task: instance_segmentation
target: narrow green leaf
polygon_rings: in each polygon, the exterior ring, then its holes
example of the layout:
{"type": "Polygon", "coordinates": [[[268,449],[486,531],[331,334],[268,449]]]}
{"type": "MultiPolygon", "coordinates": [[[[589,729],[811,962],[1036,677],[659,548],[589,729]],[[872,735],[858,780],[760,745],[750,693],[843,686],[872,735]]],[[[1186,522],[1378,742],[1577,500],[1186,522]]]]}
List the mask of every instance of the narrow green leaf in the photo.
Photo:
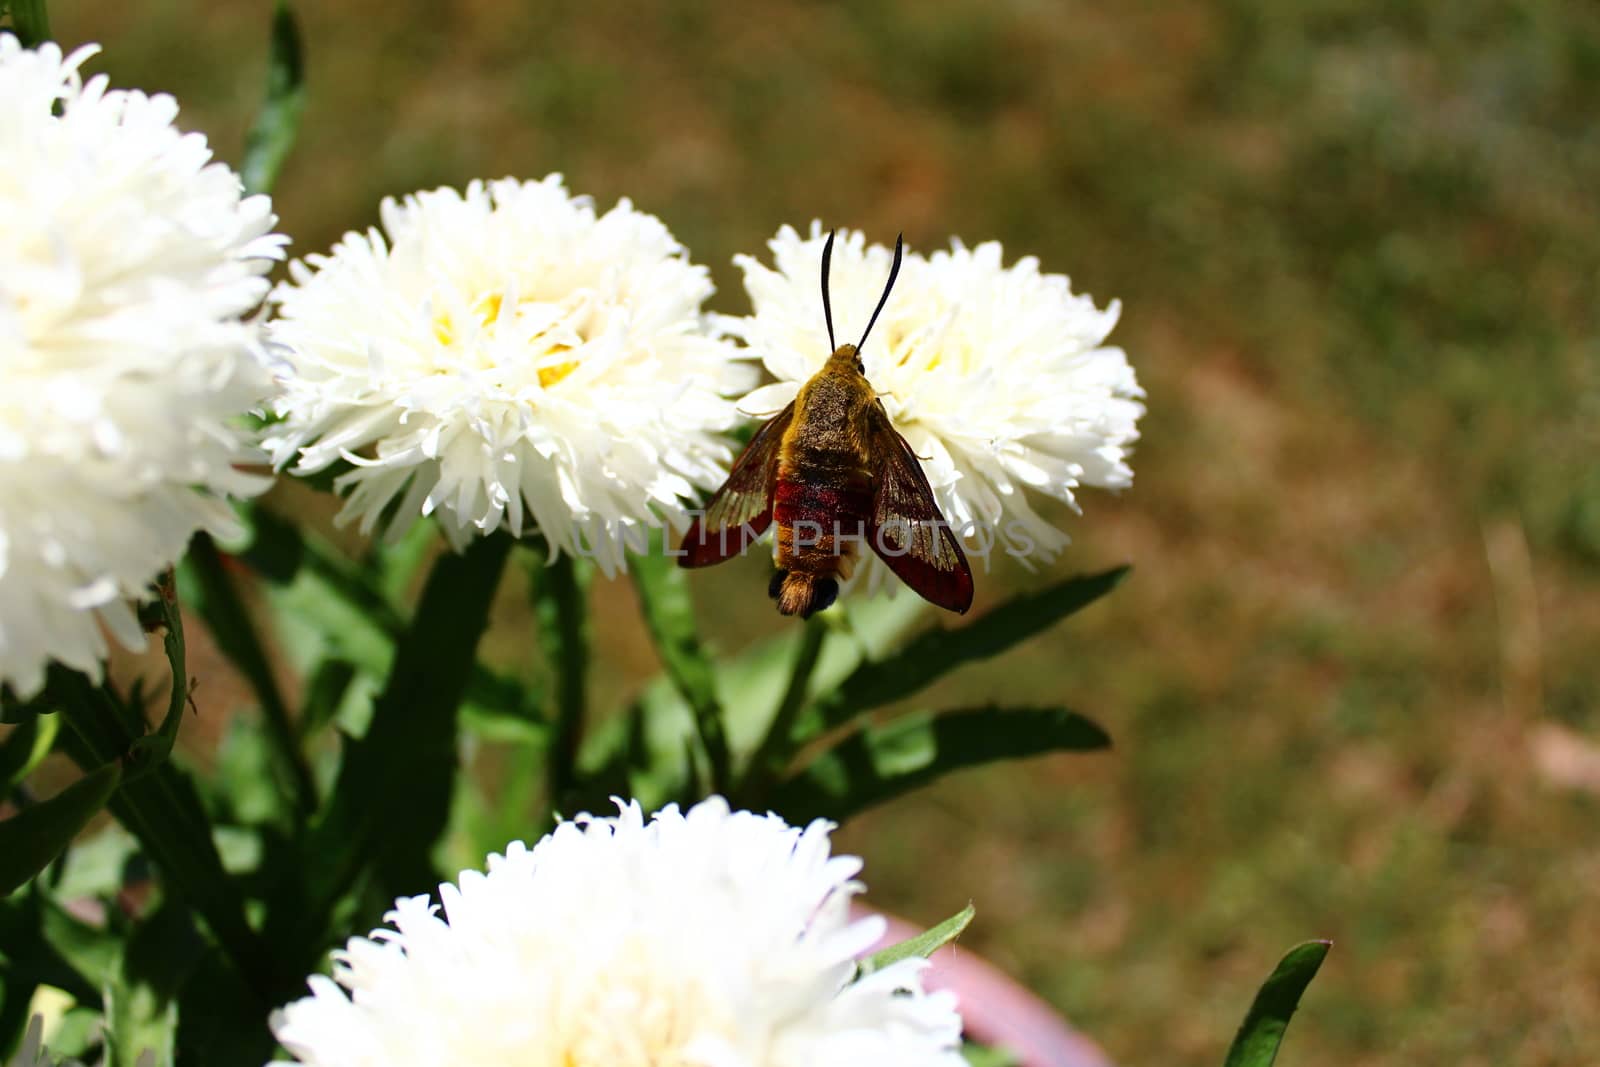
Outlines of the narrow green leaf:
{"type": "Polygon", "coordinates": [[[33,771],[49,752],[60,727],[60,717],[55,715],[37,715],[22,721],[0,744],[0,798],[33,771]]]}
{"type": "MultiPolygon", "coordinates": [[[[261,1013],[274,1003],[290,977],[247,921],[238,886],[227,876],[217,852],[203,806],[191,780],[169,762],[160,762],[138,779],[127,776],[108,804],[114,816],[138,838],[146,854],[161,870],[163,881],[185,897],[250,986],[261,1013]]],[[[138,719],[108,686],[95,687],[77,673],[53,665],[46,689],[71,727],[61,736],[68,753],[81,767],[92,768],[121,758],[133,748],[138,719]]]]}
{"type": "Polygon", "coordinates": [[[630,567],[646,621],[667,674],[690,708],[709,766],[711,792],[724,793],[730,788],[731,760],[724,726],[722,709],[717,698],[715,669],[701,644],[685,572],[656,545],[647,555],[630,555],[630,567]]]}
{"type": "Polygon", "coordinates": [[[1271,1067],[1291,1018],[1305,990],[1317,973],[1331,946],[1330,941],[1310,941],[1299,945],[1288,952],[1260,988],[1227,1054],[1224,1067],[1271,1067]]]}
{"type": "Polygon", "coordinates": [[[970,902],[963,910],[922,933],[897,944],[883,949],[860,961],[858,965],[858,976],[863,977],[905,959],[916,957],[926,958],[958,937],[971,922],[975,914],[975,907],[970,902]]]}
{"type": "Polygon", "coordinates": [[[285,700],[280,689],[260,633],[213,541],[202,532],[192,541],[183,574],[191,579],[188,600],[205,622],[220,650],[248,681],[260,704],[278,780],[290,807],[306,813],[314,808],[316,789],[285,700]]]}
{"type": "Polygon", "coordinates": [[[576,763],[586,717],[588,661],[591,632],[588,611],[588,601],[591,567],[567,553],[548,560],[542,551],[530,558],[530,592],[538,624],[541,649],[555,678],[556,704],[545,768],[547,805],[552,811],[564,808],[577,781],[576,763]]]}
{"type": "Polygon", "coordinates": [[[796,739],[802,742],[849,721],[862,712],[913,695],[963,664],[994,657],[1108,594],[1130,571],[1126,566],[1092,575],[1070,578],[1038,591],[1016,596],[965,626],[953,630],[935,629],[923,632],[897,652],[863,666],[799,723],[796,739]]]}
{"type": "Polygon", "coordinates": [[[932,715],[904,715],[883,726],[865,728],[820,755],[799,774],[776,787],[770,806],[794,824],[821,817],[838,821],[960,769],[1062,751],[1089,751],[1109,746],[1109,738],[1099,726],[1077,714],[1061,708],[1006,708],[991,706],[932,715]]]}
{"type": "Polygon", "coordinates": [[[253,193],[269,192],[295,140],[304,104],[304,75],[301,38],[294,15],[285,0],[279,0],[274,11],[264,104],[247,136],[243,161],[240,168],[241,178],[247,190],[253,193]]]}
{"type": "Polygon", "coordinates": [[[33,48],[51,39],[51,35],[46,0],[10,0],[10,14],[12,22],[12,28],[24,47],[33,48]]]}
{"type": "MultiPolygon", "coordinates": [[[[434,842],[445,828],[457,765],[456,738],[459,710],[512,539],[505,535],[493,535],[475,540],[463,553],[440,556],[430,573],[412,623],[399,642],[387,680],[374,706],[371,724],[362,739],[349,743],[333,793],[313,828],[307,854],[318,858],[310,886],[313,916],[322,916],[365,870],[374,871],[384,898],[431,889],[437,880],[429,857],[434,842]]],[[[320,944],[324,930],[304,931],[320,944]]]]}
{"type": "Polygon", "coordinates": [[[104,806],[123,778],[121,764],[112,762],[95,770],[49,799],[26,808],[0,823],[0,895],[9,894],[32,878],[66,849],[73,838],[104,806]]]}

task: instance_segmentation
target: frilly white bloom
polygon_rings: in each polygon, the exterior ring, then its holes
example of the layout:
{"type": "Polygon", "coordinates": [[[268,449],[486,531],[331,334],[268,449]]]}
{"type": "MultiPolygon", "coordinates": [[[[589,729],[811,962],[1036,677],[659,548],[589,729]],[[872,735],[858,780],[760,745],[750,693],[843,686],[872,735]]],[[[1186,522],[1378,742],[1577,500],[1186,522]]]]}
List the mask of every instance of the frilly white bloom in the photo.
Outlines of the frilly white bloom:
{"type": "Polygon", "coordinates": [[[9,34],[0,34],[0,561],[0,680],[23,699],[38,691],[50,659],[98,676],[106,649],[97,617],[123,645],[141,649],[145,640],[128,599],[144,596],[151,581],[181,553],[196,529],[227,536],[236,525],[226,498],[254,493],[268,481],[235,468],[239,462],[263,462],[233,419],[262,405],[272,389],[255,326],[240,321],[268,292],[264,275],[283,250],[267,197],[242,197],[238,176],[212,158],[204,137],[176,129],[177,104],[170,96],[108,90],[103,74],[83,83],[78,67],[97,50],[90,45],[65,57],[53,43],[27,51],[9,34]]]}
{"type": "MultiPolygon", "coordinates": [[[[996,241],[968,249],[955,240],[951,250],[924,256],[908,252],[892,294],[862,353],[866,377],[878,392],[893,423],[920,457],[944,516],[957,531],[969,530],[968,549],[990,543],[1021,558],[1053,558],[1068,542],[1066,535],[1043,520],[1029,504],[1025,487],[1078,508],[1074,491],[1083,485],[1117,489],[1131,485],[1130,447],[1137,438],[1143,393],[1122,349],[1103,345],[1118,318],[1118,303],[1099,311],[1089,297],[1072,293],[1067,276],[1040,273],[1038,260],[1027,256],[1007,269],[996,241]]],[[[785,225],[770,243],[776,270],[749,256],[737,256],[755,314],[720,320],[725,331],[751,346],[777,381],[746,396],[739,405],[748,415],[770,415],[782,409],[831,354],[819,293],[819,269],[825,234],[815,221],[808,239],[785,225]]],[[[857,341],[882,293],[893,260],[890,248],[866,245],[861,232],[840,231],[831,262],[832,314],[840,343],[857,341]]]]}
{"type": "Polygon", "coordinates": [[[508,179],[384,200],[381,232],[348,233],[331,253],[291,264],[291,281],[277,287],[271,337],[286,347],[294,367],[279,407],[286,420],[271,441],[280,465],[299,455],[294,474],[317,472],[342,459],[354,466],[335,483],[351,494],[340,516],[368,532],[398,497],[390,533],[397,536],[419,515],[436,514],[454,547],[506,526],[515,536],[534,525],[556,550],[592,552],[607,573],[622,565],[621,536],[681,515],[683,501],[720,482],[730,450],[719,435],[739,420],[730,397],[750,388],[756,373],[734,347],[705,333],[700,307],[713,290],[707,270],[692,264],[662,222],[622,201],[598,218],[588,197],[569,197],[558,174],[534,183],[508,179]]]}
{"type": "Polygon", "coordinates": [[[710,798],[682,814],[672,805],[647,822],[634,801],[613,818],[578,817],[528,849],[518,842],[442,890],[443,913],[424,897],[398,900],[387,927],[335,954],[334,978],[311,977],[311,995],[274,1014],[271,1025],[279,1041],[300,1063],[322,1067],[396,1067],[452,1063],[515,1064],[534,1067],[964,1067],[954,995],[921,989],[922,959],[903,960],[855,982],[853,959],[883,935],[883,919],[848,919],[860,859],[829,854],[829,823],[793,829],[776,816],[731,811],[721,798],[710,798]]]}

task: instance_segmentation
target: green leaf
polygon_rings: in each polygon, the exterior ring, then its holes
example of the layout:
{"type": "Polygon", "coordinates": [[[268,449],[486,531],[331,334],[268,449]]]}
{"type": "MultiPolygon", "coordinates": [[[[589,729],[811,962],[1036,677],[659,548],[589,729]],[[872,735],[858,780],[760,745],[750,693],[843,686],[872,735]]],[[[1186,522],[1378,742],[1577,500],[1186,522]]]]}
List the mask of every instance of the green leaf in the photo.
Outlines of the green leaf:
{"type": "Polygon", "coordinates": [[[1089,751],[1109,746],[1109,738],[1099,726],[1077,714],[1061,708],[1006,708],[990,706],[935,715],[917,714],[902,716],[883,726],[865,728],[820,755],[797,776],[777,786],[770,806],[794,824],[820,817],[840,821],[860,811],[927,784],[953,771],[1002,760],[1018,759],[1060,751],[1089,751]]]}
{"type": "Polygon", "coordinates": [[[954,630],[936,629],[923,632],[896,653],[863,666],[798,725],[797,740],[808,741],[829,729],[845,724],[862,712],[915,694],[964,664],[994,657],[1108,594],[1130,571],[1126,566],[1089,576],[1069,578],[1044,589],[1012,598],[969,624],[954,630]]]}
{"type": "Polygon", "coordinates": [[[685,571],[656,544],[648,554],[630,556],[630,566],[645,619],[669,678],[689,707],[710,768],[710,792],[724,793],[730,788],[731,762],[722,709],[717,697],[715,668],[701,645],[685,571]]]}
{"type": "Polygon", "coordinates": [[[278,685],[263,640],[213,541],[202,532],[192,541],[183,574],[190,579],[188,601],[205,622],[220,650],[250,684],[261,707],[275,771],[284,796],[291,807],[307,813],[314,808],[316,789],[285,700],[278,685]]]}
{"type": "Polygon", "coordinates": [[[432,888],[437,879],[429,858],[434,842],[446,827],[455,774],[458,714],[511,542],[505,534],[476,539],[461,555],[447,554],[435,561],[411,624],[399,642],[386,683],[374,705],[371,723],[363,738],[349,743],[332,795],[313,828],[307,854],[317,858],[309,888],[312,912],[304,917],[319,927],[302,933],[322,945],[320,918],[368,869],[377,875],[380,894],[387,899],[432,888]]]}
{"type": "Polygon", "coordinates": [[[1227,1054],[1224,1067],[1271,1067],[1291,1018],[1304,992],[1318,971],[1331,946],[1329,941],[1304,942],[1289,951],[1260,988],[1227,1054]]]}
{"type": "Polygon", "coordinates": [[[9,5],[13,29],[24,47],[33,48],[51,39],[46,0],[11,0],[9,5]]]}
{"type": "Polygon", "coordinates": [[[60,718],[55,715],[37,715],[22,721],[0,744],[0,798],[33,771],[49,752],[60,726],[60,718]]]}
{"type": "Polygon", "coordinates": [[[858,965],[858,977],[863,977],[905,959],[916,957],[926,958],[958,937],[971,922],[975,914],[975,907],[970,902],[963,910],[917,936],[883,949],[860,961],[858,965]]]}
{"type": "Polygon", "coordinates": [[[1020,1067],[1021,1062],[1016,1054],[1003,1047],[984,1045],[964,1040],[960,1054],[969,1067],[1020,1067]]]}
{"type": "Polygon", "coordinates": [[[294,15],[285,0],[279,0],[273,14],[265,100],[247,136],[243,161],[240,168],[241,179],[249,193],[269,192],[295,140],[304,104],[304,75],[301,38],[294,15]]]}
{"type": "Polygon", "coordinates": [[[122,780],[122,765],[112,762],[95,770],[49,799],[26,808],[0,823],[0,895],[9,894],[32,878],[66,849],[72,840],[103,807],[122,780]]]}

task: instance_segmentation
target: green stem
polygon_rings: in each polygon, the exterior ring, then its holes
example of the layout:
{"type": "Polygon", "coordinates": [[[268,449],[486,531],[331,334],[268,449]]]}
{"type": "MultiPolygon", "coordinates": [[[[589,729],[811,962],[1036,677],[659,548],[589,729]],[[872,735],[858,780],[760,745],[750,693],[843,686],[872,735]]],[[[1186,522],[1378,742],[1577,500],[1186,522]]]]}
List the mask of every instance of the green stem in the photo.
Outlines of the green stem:
{"type": "Polygon", "coordinates": [[[791,735],[806,701],[809,683],[828,631],[827,624],[819,615],[807,621],[802,631],[788,685],[774,713],[767,731],[750,759],[740,793],[747,807],[758,801],[766,787],[782,770],[791,753],[791,735]]]}
{"type": "Polygon", "coordinates": [[[10,6],[12,26],[23,47],[34,48],[51,38],[46,0],[12,0],[10,6]]]}
{"type": "Polygon", "coordinates": [[[692,712],[693,721],[709,766],[709,791],[725,795],[731,785],[731,758],[717,690],[716,668],[702,644],[684,570],[661,552],[659,545],[649,553],[630,556],[630,571],[639,596],[641,610],[667,675],[692,712]]]}
{"type": "Polygon", "coordinates": [[[285,0],[278,0],[273,15],[266,87],[263,103],[247,135],[244,157],[240,169],[241,179],[250,193],[269,193],[297,136],[305,98],[302,40],[294,15],[285,0]]]}
{"type": "Polygon", "coordinates": [[[531,578],[541,638],[556,679],[557,703],[547,761],[547,801],[552,814],[562,809],[577,780],[577,759],[583,732],[587,700],[586,685],[590,638],[587,599],[590,574],[570,553],[561,554],[536,570],[531,578]]]}
{"type": "Polygon", "coordinates": [[[312,774],[299,743],[298,734],[273,671],[260,634],[213,541],[203,533],[194,539],[188,557],[201,586],[201,612],[220,648],[246,678],[257,696],[267,728],[266,733],[274,756],[296,808],[306,814],[315,808],[316,788],[312,774]]]}
{"type": "MultiPolygon", "coordinates": [[[[141,846],[160,869],[169,888],[190,902],[241,976],[265,1006],[273,1005],[291,978],[281,973],[271,952],[247,921],[242,900],[215,850],[200,799],[187,777],[169,763],[160,763],[136,779],[127,779],[110,801],[110,811],[141,841],[141,846]]],[[[86,772],[130,755],[138,738],[130,727],[138,718],[107,686],[96,687],[77,673],[55,665],[51,667],[48,694],[72,730],[66,749],[86,772]]]]}

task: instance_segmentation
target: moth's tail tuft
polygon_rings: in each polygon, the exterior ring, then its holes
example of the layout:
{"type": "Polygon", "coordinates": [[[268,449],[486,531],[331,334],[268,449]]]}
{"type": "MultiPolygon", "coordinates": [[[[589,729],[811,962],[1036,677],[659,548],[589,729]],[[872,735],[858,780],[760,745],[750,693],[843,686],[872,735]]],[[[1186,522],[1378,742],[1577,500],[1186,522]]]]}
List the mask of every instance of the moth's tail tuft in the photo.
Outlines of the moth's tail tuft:
{"type": "Polygon", "coordinates": [[[777,606],[780,614],[807,618],[829,606],[837,599],[838,585],[833,578],[817,578],[811,575],[780,571],[781,581],[775,576],[777,606]]]}

